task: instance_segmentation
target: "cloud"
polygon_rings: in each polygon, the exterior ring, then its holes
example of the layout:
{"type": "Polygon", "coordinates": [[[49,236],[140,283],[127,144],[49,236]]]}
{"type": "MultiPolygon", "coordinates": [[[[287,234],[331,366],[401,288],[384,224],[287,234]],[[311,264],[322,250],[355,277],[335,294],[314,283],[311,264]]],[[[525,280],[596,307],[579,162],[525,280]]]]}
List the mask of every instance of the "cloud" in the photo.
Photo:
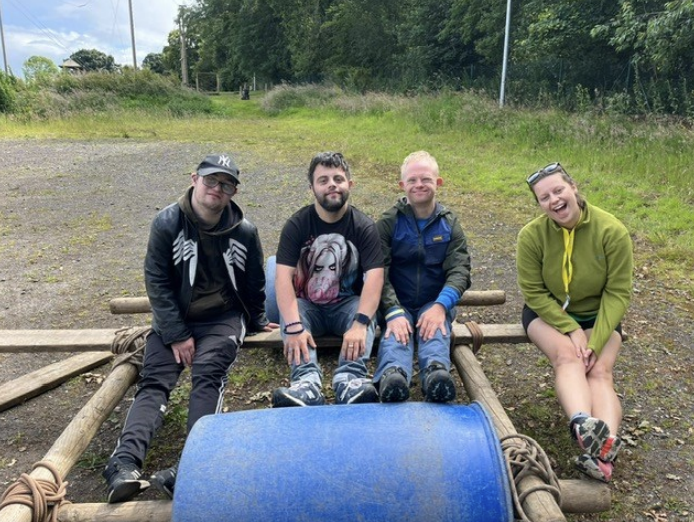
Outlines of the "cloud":
{"type": "MultiPolygon", "coordinates": [[[[96,49],[114,57],[117,64],[128,65],[133,64],[128,0],[1,0],[2,15],[8,64],[14,74],[21,76],[23,63],[30,57],[36,55],[49,58],[59,65],[73,53],[81,49],[96,49]]],[[[175,21],[180,5],[193,5],[193,0],[148,0],[144,1],[133,1],[133,21],[138,67],[147,54],[161,52],[168,42],[168,34],[176,28],[175,21]]]]}

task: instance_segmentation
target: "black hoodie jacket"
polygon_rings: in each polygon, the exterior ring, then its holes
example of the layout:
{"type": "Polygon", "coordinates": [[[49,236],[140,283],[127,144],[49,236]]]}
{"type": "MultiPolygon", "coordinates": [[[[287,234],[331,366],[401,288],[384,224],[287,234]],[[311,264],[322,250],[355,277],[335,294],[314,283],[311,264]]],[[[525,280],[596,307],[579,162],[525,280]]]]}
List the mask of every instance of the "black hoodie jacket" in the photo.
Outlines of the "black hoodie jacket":
{"type": "MultiPolygon", "coordinates": [[[[200,232],[191,209],[190,200],[193,188],[191,186],[179,200],[160,211],[152,222],[144,265],[146,289],[153,312],[152,328],[161,336],[165,344],[182,341],[192,336],[185,321],[191,302],[196,278],[200,232]]],[[[212,233],[214,253],[222,258],[235,295],[235,301],[241,305],[249,332],[261,331],[268,323],[265,313],[265,286],[264,259],[257,228],[243,216],[243,212],[237,204],[232,201],[223,216],[227,224],[212,233]]]]}

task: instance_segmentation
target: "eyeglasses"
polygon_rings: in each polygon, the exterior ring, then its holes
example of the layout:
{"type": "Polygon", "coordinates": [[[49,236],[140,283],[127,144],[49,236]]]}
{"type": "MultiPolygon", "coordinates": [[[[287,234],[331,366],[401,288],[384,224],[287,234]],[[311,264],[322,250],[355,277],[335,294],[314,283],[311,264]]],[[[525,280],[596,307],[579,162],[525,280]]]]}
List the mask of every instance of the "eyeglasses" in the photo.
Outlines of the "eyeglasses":
{"type": "Polygon", "coordinates": [[[202,176],[202,181],[204,185],[210,188],[214,188],[220,185],[223,192],[228,195],[233,195],[236,191],[237,188],[235,184],[231,183],[223,182],[217,179],[210,176],[202,176]]]}
{"type": "Polygon", "coordinates": [[[562,166],[557,162],[548,165],[529,176],[526,180],[527,184],[531,187],[540,180],[559,171],[563,171],[562,166]]]}

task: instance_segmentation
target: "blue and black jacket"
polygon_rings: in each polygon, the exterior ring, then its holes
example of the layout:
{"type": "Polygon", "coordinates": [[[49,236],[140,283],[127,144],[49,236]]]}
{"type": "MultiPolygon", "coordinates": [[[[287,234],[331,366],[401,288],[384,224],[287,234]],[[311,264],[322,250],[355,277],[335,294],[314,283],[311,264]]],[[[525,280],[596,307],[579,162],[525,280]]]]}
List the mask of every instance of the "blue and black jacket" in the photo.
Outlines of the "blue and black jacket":
{"type": "Polygon", "coordinates": [[[379,310],[383,318],[389,318],[396,310],[404,308],[413,313],[430,302],[441,302],[448,311],[456,304],[449,299],[438,299],[445,287],[450,296],[453,290],[458,300],[470,286],[470,257],[468,253],[466,237],[456,215],[438,202],[430,217],[423,224],[416,219],[412,208],[404,196],[390,209],[383,213],[377,224],[385,259],[385,280],[379,310]]]}

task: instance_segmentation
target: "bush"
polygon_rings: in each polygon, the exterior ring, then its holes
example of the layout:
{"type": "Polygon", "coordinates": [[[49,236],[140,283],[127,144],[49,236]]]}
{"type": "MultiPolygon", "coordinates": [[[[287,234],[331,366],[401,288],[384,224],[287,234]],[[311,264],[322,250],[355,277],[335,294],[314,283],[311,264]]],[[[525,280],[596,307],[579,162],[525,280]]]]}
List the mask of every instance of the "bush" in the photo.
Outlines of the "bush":
{"type": "Polygon", "coordinates": [[[292,86],[284,84],[274,88],[263,98],[261,106],[268,114],[277,114],[283,111],[294,108],[313,107],[319,107],[323,106],[340,95],[340,91],[336,88],[310,84],[298,86],[292,86]]]}
{"type": "Polygon", "coordinates": [[[175,78],[162,76],[147,70],[138,71],[127,69],[119,73],[97,72],[80,75],[61,74],[42,89],[30,91],[25,89],[19,94],[17,102],[13,107],[13,111],[21,118],[52,118],[87,112],[95,113],[123,109],[133,109],[151,111],[163,111],[177,117],[197,113],[210,113],[214,109],[209,98],[192,90],[181,88],[175,78]]]}
{"type": "Polygon", "coordinates": [[[1,72],[0,73],[0,113],[11,113],[14,109],[16,101],[16,82],[13,78],[8,76],[1,72]]]}

